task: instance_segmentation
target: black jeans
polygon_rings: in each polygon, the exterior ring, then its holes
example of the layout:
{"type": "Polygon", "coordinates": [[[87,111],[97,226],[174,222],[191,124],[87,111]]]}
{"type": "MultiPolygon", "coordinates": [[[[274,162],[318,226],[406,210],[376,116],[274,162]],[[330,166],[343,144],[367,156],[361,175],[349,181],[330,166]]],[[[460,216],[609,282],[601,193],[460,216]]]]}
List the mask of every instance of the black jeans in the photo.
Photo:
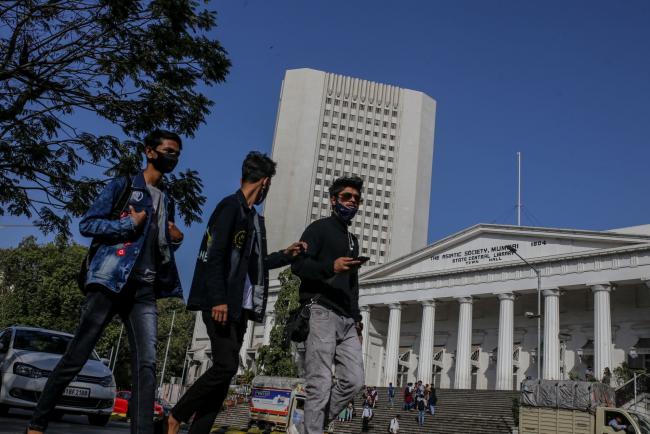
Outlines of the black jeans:
{"type": "Polygon", "coordinates": [[[188,434],[209,434],[216,418],[227,395],[230,383],[237,372],[239,364],[239,355],[247,325],[247,316],[243,315],[242,319],[237,322],[229,321],[224,325],[220,325],[213,320],[209,311],[203,311],[202,316],[211,344],[213,365],[197,380],[178,402],[171,412],[175,419],[186,422],[194,415],[195,416],[188,434]]]}
{"type": "Polygon", "coordinates": [[[133,381],[132,397],[129,404],[131,411],[131,434],[152,434],[156,378],[157,309],[154,291],[150,285],[129,281],[118,295],[100,285],[90,286],[83,304],[79,326],[65,353],[48,379],[30,421],[30,429],[44,431],[59,399],[68,385],[84,366],[105,328],[116,314],[120,316],[126,328],[130,345],[133,381]]]}

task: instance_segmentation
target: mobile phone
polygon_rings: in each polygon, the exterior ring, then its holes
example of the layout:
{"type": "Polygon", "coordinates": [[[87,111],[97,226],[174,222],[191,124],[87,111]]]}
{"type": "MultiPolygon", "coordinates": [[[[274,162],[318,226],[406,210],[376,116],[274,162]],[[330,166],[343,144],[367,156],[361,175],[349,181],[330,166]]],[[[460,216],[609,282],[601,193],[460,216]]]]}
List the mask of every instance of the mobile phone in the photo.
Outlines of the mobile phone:
{"type": "Polygon", "coordinates": [[[356,261],[360,261],[362,264],[370,260],[370,258],[366,256],[359,256],[353,259],[356,261]]]}

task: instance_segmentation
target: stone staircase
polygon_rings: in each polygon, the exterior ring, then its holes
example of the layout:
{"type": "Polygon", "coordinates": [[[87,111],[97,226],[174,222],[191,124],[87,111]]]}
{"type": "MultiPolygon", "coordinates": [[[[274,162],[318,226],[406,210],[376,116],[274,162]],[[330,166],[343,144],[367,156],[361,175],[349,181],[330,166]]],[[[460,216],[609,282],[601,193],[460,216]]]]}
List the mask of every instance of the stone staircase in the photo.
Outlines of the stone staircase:
{"type": "MultiPolygon", "coordinates": [[[[379,400],[374,411],[374,416],[370,423],[370,433],[378,434],[386,433],[390,421],[396,414],[400,414],[400,434],[448,434],[452,433],[473,434],[507,434],[513,432],[514,424],[512,409],[512,399],[519,396],[519,392],[478,390],[461,390],[437,389],[438,403],[435,416],[426,413],[424,426],[420,427],[417,422],[417,410],[408,411],[402,410],[402,401],[401,396],[396,396],[394,409],[388,408],[387,393],[387,388],[378,388],[379,400]]],[[[361,411],[360,404],[362,400],[360,395],[355,400],[357,416],[350,422],[336,422],[334,426],[334,434],[361,434],[361,411]]]]}
{"type": "MultiPolygon", "coordinates": [[[[502,391],[437,389],[438,404],[435,415],[426,414],[424,428],[417,425],[417,411],[403,411],[401,397],[396,396],[394,408],[388,407],[387,388],[378,388],[379,398],[370,427],[370,434],[385,434],[390,421],[396,414],[400,414],[400,434],[508,434],[513,432],[514,424],[512,409],[512,399],[519,397],[519,392],[502,391]]],[[[214,424],[215,429],[225,426],[247,428],[249,417],[247,403],[241,403],[220,412],[214,424]]],[[[361,405],[362,399],[361,394],[355,398],[356,415],[351,422],[334,422],[333,434],[360,434],[362,422],[361,415],[361,405]]]]}
{"type": "Polygon", "coordinates": [[[243,402],[223,409],[218,415],[215,421],[213,431],[214,433],[216,428],[225,427],[236,427],[244,430],[247,428],[249,420],[249,415],[248,402],[243,402]]]}
{"type": "Polygon", "coordinates": [[[637,400],[635,402],[634,398],[624,404],[620,405],[620,409],[621,408],[638,412],[650,417],[650,393],[642,393],[637,396],[637,400]]]}

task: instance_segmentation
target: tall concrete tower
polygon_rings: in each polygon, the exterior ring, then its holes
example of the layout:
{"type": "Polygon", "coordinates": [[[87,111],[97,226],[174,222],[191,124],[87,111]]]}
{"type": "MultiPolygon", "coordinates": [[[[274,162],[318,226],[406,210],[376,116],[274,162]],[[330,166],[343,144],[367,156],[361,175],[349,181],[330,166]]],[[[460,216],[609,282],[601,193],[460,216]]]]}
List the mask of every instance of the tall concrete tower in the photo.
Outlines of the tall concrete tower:
{"type": "Polygon", "coordinates": [[[270,251],[281,249],[299,238],[304,228],[312,221],[330,215],[328,188],[332,181],[340,176],[356,174],[364,179],[364,201],[351,229],[360,240],[362,254],[371,257],[369,265],[380,264],[425,246],[427,240],[436,102],[424,93],[360,79],[309,69],[287,70],[283,82],[273,144],[273,159],[278,162],[278,171],[265,205],[270,251]]]}

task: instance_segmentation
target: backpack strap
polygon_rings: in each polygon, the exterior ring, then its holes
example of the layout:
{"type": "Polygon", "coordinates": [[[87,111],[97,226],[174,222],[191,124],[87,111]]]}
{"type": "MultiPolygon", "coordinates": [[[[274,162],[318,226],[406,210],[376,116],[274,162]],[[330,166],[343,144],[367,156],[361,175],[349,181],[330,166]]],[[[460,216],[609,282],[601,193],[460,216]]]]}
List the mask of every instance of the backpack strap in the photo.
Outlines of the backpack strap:
{"type": "Polygon", "coordinates": [[[122,191],[118,200],[114,205],[112,209],[110,219],[119,219],[121,214],[125,209],[131,195],[132,185],[132,179],[131,175],[125,175],[126,181],[125,186],[122,191]]]}

